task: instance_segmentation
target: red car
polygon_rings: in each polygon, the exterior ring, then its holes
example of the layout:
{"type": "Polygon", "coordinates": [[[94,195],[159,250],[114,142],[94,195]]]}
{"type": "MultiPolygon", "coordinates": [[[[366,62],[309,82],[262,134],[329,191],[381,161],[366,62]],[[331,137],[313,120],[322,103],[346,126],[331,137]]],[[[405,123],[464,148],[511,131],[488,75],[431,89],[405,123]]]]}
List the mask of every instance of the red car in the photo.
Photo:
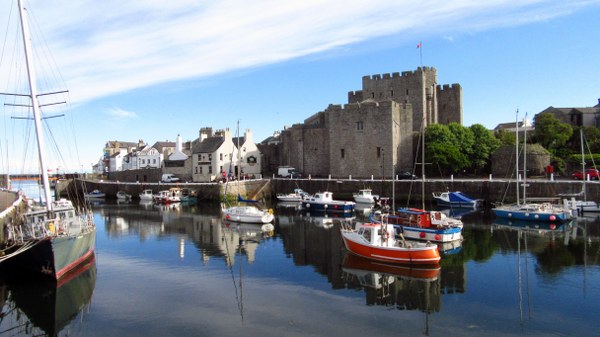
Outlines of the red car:
{"type": "Polygon", "coordinates": [[[574,171],[572,174],[573,179],[577,180],[581,180],[588,177],[589,175],[589,179],[594,180],[599,180],[600,178],[600,171],[596,169],[587,169],[584,177],[581,171],[574,171]]]}

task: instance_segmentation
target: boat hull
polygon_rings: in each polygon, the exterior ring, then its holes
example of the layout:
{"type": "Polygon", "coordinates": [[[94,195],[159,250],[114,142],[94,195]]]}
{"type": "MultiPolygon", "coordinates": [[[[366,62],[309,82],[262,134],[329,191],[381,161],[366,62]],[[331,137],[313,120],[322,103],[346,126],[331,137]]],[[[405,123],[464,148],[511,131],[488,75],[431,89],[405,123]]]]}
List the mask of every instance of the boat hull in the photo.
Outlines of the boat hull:
{"type": "Polygon", "coordinates": [[[538,221],[559,222],[568,220],[568,217],[566,213],[552,213],[530,212],[525,212],[517,210],[494,208],[496,209],[491,209],[497,217],[510,219],[530,221],[538,221]]]}
{"type": "Polygon", "coordinates": [[[440,242],[440,243],[453,241],[462,240],[462,228],[432,229],[434,228],[423,228],[407,226],[397,226],[401,228],[403,235],[406,239],[423,240],[434,242],[440,242]]]}
{"type": "Polygon", "coordinates": [[[307,209],[331,213],[351,213],[354,209],[354,203],[351,204],[342,202],[319,203],[315,202],[308,202],[304,201],[303,206],[307,209]]]}
{"type": "Polygon", "coordinates": [[[95,238],[95,230],[74,235],[49,237],[35,241],[33,246],[27,250],[15,256],[10,259],[10,265],[16,269],[27,272],[31,272],[41,274],[49,277],[58,280],[70,271],[76,268],[94,256],[95,238]]]}
{"type": "Polygon", "coordinates": [[[439,263],[440,257],[437,245],[410,247],[390,247],[369,245],[361,242],[360,237],[354,232],[342,231],[342,238],[347,249],[352,253],[370,259],[391,263],[429,265],[439,263]]]}

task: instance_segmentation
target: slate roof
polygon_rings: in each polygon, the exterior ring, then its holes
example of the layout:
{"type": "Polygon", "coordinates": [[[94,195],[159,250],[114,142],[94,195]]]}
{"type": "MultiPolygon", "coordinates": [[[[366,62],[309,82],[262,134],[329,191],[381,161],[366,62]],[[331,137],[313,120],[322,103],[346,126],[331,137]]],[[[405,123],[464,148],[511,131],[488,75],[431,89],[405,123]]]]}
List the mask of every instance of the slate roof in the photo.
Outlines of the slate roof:
{"type": "Polygon", "coordinates": [[[193,153],[212,153],[216,151],[224,142],[224,138],[222,137],[219,136],[215,137],[210,137],[205,139],[201,142],[194,145],[192,152],[193,153]]]}
{"type": "Polygon", "coordinates": [[[162,153],[165,148],[174,148],[176,147],[176,143],[175,142],[165,141],[163,142],[156,142],[152,147],[156,149],[161,153],[162,153]]]}
{"type": "Polygon", "coordinates": [[[238,139],[239,141],[239,146],[242,146],[245,142],[245,137],[236,137],[232,138],[232,140],[235,146],[237,147],[238,145],[238,139]]]}

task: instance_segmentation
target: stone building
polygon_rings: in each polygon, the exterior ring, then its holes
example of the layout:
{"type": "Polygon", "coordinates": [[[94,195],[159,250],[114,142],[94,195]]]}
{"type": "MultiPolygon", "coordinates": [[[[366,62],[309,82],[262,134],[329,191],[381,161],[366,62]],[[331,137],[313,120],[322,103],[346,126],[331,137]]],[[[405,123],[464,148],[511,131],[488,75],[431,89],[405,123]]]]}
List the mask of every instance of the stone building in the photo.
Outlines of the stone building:
{"type": "Polygon", "coordinates": [[[600,99],[598,99],[598,104],[593,107],[572,107],[556,108],[551,106],[540,112],[536,116],[543,113],[551,113],[563,123],[567,123],[574,127],[589,126],[600,127],[600,99]]]}
{"type": "Polygon", "coordinates": [[[398,73],[368,76],[363,77],[361,90],[348,92],[348,105],[331,105],[326,109],[311,116],[301,124],[297,124],[282,131],[277,151],[270,151],[271,155],[278,154],[280,165],[293,166],[306,175],[321,176],[353,176],[358,178],[373,176],[391,176],[401,170],[411,171],[415,161],[416,145],[423,126],[434,123],[462,122],[462,90],[459,84],[439,86],[437,82],[437,72],[435,68],[423,67],[413,71],[398,73]]]}

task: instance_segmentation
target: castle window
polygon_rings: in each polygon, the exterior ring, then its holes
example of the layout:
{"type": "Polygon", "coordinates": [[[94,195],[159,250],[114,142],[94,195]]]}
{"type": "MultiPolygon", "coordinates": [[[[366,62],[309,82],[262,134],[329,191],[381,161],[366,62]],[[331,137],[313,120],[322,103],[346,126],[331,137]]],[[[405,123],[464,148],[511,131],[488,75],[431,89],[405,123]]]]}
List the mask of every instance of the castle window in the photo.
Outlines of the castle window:
{"type": "Polygon", "coordinates": [[[345,158],[345,151],[342,147],[341,152],[341,158],[345,158]]]}
{"type": "Polygon", "coordinates": [[[364,125],[362,121],[358,121],[357,120],[356,125],[357,130],[362,130],[364,129],[364,125]]]}
{"type": "Polygon", "coordinates": [[[382,149],[381,147],[377,147],[377,158],[381,158],[382,149]]]}
{"type": "Polygon", "coordinates": [[[371,93],[371,97],[374,98],[375,98],[375,93],[373,93],[375,92],[371,93]]]}
{"type": "Polygon", "coordinates": [[[406,93],[406,95],[409,95],[409,90],[407,88],[406,93]]]}
{"type": "Polygon", "coordinates": [[[392,89],[390,92],[390,96],[394,96],[394,92],[392,89]]]}

